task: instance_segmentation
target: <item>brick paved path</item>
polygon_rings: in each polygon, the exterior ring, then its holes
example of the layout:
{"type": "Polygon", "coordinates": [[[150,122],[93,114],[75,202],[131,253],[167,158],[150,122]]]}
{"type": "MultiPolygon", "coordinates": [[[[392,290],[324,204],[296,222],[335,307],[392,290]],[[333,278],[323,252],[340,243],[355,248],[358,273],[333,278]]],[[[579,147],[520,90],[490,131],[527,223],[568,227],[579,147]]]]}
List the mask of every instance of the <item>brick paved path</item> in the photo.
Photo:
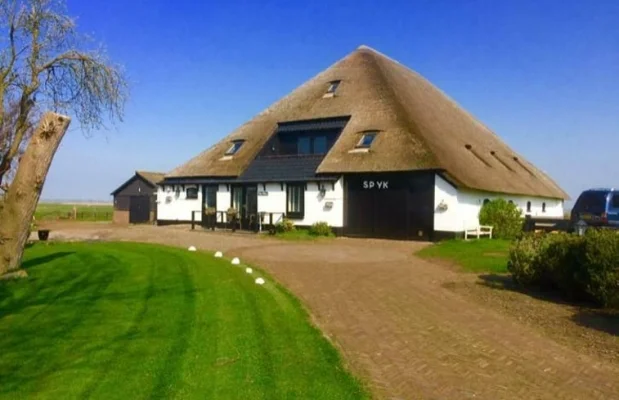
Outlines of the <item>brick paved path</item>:
{"type": "Polygon", "coordinates": [[[146,227],[102,231],[101,236],[111,239],[146,241],[183,246],[196,245],[199,249],[222,250],[227,257],[237,256],[266,270],[305,302],[319,327],[336,343],[355,372],[368,380],[377,397],[392,399],[619,399],[619,363],[609,363],[578,352],[559,344],[513,319],[499,314],[443,287],[443,283],[458,280],[461,274],[412,256],[421,243],[342,239],[316,243],[285,242],[245,235],[234,235],[193,232],[178,228],[146,227]]]}

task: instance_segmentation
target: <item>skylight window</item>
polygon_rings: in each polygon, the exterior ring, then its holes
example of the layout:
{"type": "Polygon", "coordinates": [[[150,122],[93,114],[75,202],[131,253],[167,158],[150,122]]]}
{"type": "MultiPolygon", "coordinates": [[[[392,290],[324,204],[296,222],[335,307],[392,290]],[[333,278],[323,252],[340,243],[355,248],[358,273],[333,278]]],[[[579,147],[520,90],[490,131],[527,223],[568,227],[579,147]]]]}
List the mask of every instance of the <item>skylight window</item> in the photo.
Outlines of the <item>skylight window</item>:
{"type": "Polygon", "coordinates": [[[232,155],[236,154],[243,144],[245,142],[242,140],[235,140],[226,152],[225,155],[232,155]]]}
{"type": "Polygon", "coordinates": [[[340,80],[330,81],[329,86],[327,92],[327,94],[335,94],[336,91],[341,82],[340,80]]]}
{"type": "Polygon", "coordinates": [[[369,148],[372,144],[376,138],[377,132],[373,131],[371,132],[365,132],[362,137],[360,141],[358,143],[356,147],[361,148],[369,148]]]}

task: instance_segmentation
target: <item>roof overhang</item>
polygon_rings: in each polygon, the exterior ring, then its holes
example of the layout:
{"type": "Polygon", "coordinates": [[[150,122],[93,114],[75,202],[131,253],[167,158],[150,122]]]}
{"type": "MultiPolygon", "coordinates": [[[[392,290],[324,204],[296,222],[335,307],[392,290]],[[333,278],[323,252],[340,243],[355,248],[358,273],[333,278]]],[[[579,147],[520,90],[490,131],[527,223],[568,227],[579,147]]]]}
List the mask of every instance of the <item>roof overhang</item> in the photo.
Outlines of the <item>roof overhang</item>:
{"type": "Polygon", "coordinates": [[[133,176],[126,181],[111,193],[112,196],[114,196],[119,192],[121,191],[127,186],[135,179],[138,178],[142,180],[148,185],[151,187],[155,188],[156,186],[148,180],[143,177],[143,176],[136,172],[133,176]]]}

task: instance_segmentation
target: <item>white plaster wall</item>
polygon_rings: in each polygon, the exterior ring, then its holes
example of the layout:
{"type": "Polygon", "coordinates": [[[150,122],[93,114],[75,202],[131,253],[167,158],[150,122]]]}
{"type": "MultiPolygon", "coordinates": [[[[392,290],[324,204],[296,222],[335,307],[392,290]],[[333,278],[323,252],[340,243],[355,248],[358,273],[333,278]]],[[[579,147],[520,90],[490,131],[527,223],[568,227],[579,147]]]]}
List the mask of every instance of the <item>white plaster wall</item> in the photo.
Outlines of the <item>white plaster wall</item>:
{"type": "MultiPolygon", "coordinates": [[[[258,212],[273,213],[273,223],[279,222],[286,210],[286,186],[284,185],[282,190],[282,185],[279,183],[268,183],[263,186],[262,184],[258,184],[258,212]],[[262,193],[264,192],[268,193],[265,195],[262,193]]],[[[264,223],[269,223],[269,216],[267,215],[264,219],[264,223]]]]}
{"type": "Polygon", "coordinates": [[[498,198],[502,198],[513,201],[522,211],[522,215],[529,215],[536,217],[558,218],[564,216],[564,200],[527,196],[522,196],[487,192],[464,189],[457,190],[438,175],[435,176],[435,230],[459,232],[476,227],[479,223],[479,213],[485,199],[492,200],[498,198]],[[443,200],[448,206],[448,210],[443,212],[437,211],[437,206],[443,200]],[[531,212],[526,212],[528,200],[531,202],[531,212]],[[542,203],[546,204],[545,212],[542,211],[542,203]]]}
{"type": "Polygon", "coordinates": [[[325,222],[330,226],[339,228],[343,227],[344,212],[343,205],[344,201],[343,180],[343,176],[334,185],[330,182],[326,182],[322,183],[326,190],[324,197],[320,195],[318,183],[311,182],[307,184],[307,188],[305,192],[305,212],[303,220],[296,220],[294,224],[301,225],[311,225],[317,222],[325,222]],[[333,204],[330,208],[325,205],[329,202],[333,204]]]}
{"type": "MultiPolygon", "coordinates": [[[[305,207],[304,218],[301,220],[292,220],[297,225],[311,225],[317,222],[325,222],[332,227],[343,227],[343,205],[344,201],[343,182],[343,178],[341,178],[333,185],[329,182],[322,183],[326,190],[324,197],[320,195],[319,186],[316,182],[308,182],[304,197],[305,207]],[[327,207],[328,202],[332,202],[332,208],[327,207]]],[[[258,212],[274,213],[274,222],[278,221],[286,211],[286,184],[283,185],[283,190],[280,183],[268,183],[264,189],[262,184],[258,184],[258,193],[266,191],[268,195],[258,195],[258,212]]],[[[268,223],[268,215],[263,222],[268,223]]]]}
{"type": "MultiPolygon", "coordinates": [[[[179,185],[165,185],[166,189],[172,187],[172,191],[164,190],[162,186],[158,186],[157,195],[157,219],[168,221],[191,221],[192,211],[201,211],[202,199],[201,189],[199,185],[185,185],[184,189],[179,185]],[[198,189],[198,199],[186,199],[186,189],[190,187],[194,187],[198,189]],[[175,191],[178,186],[181,191],[177,197],[175,191]]],[[[201,219],[201,214],[197,213],[196,220],[201,219]]]]}
{"type": "Polygon", "coordinates": [[[455,221],[457,221],[459,217],[458,190],[453,186],[438,175],[435,175],[434,215],[434,230],[439,231],[455,231],[455,221]],[[447,207],[446,211],[439,209],[439,204],[445,204],[447,207]]]}
{"type": "MultiPolygon", "coordinates": [[[[217,206],[216,208],[219,213],[221,211],[226,212],[230,208],[231,200],[231,194],[229,189],[229,185],[223,184],[219,184],[216,199],[217,206]]],[[[217,213],[217,222],[226,222],[226,215],[217,213]]]]}

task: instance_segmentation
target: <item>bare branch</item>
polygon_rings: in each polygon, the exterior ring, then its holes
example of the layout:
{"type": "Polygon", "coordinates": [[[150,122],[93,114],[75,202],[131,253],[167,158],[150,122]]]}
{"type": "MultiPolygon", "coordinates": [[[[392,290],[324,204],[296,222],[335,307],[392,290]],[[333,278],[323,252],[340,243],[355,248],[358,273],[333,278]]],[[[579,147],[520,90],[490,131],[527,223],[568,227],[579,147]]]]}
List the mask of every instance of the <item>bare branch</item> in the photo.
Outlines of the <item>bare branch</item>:
{"type": "Polygon", "coordinates": [[[88,50],[86,38],[76,33],[74,20],[65,14],[64,0],[0,0],[0,28],[5,28],[8,35],[0,39],[0,185],[8,172],[15,164],[15,160],[28,137],[28,132],[32,125],[31,120],[44,109],[49,109],[76,117],[82,129],[101,128],[105,121],[122,120],[128,88],[123,71],[117,66],[109,62],[101,49],[88,50]],[[1,42],[7,43],[3,49],[1,42]]]}

